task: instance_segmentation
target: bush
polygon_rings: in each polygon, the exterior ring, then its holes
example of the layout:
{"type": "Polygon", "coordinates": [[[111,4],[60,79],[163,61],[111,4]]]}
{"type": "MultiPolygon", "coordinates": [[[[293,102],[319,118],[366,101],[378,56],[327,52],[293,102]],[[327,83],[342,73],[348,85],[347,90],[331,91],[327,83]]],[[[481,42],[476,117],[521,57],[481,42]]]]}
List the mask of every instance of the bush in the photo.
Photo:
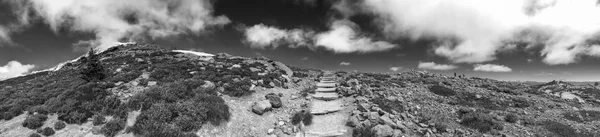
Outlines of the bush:
{"type": "Polygon", "coordinates": [[[42,137],[42,136],[36,133],[32,133],[34,134],[29,135],[29,137],[42,137]]]}
{"type": "Polygon", "coordinates": [[[437,95],[444,96],[452,96],[456,94],[454,90],[451,89],[444,86],[439,85],[435,85],[429,88],[429,90],[435,94],[437,95]]]}
{"type": "Polygon", "coordinates": [[[22,125],[24,127],[26,127],[30,129],[36,129],[42,126],[43,126],[44,122],[45,121],[47,120],[47,116],[42,114],[33,114],[35,115],[28,116],[24,121],[22,125]]]}
{"type": "Polygon", "coordinates": [[[514,123],[518,121],[519,119],[520,118],[516,115],[511,113],[511,114],[506,115],[505,117],[505,121],[512,123],[514,123]]]}
{"type": "Polygon", "coordinates": [[[373,98],[375,99],[371,99],[371,102],[378,105],[381,109],[387,112],[390,112],[391,114],[391,110],[393,110],[400,113],[404,112],[404,106],[402,105],[403,103],[397,100],[390,100],[383,98],[373,98]]]}
{"type": "Polygon", "coordinates": [[[490,115],[489,114],[478,111],[474,111],[474,112],[467,113],[461,116],[462,120],[460,124],[471,128],[476,129],[481,132],[488,132],[491,130],[503,130],[503,125],[501,122],[494,120],[494,118],[490,115]]]}
{"type": "Polygon", "coordinates": [[[92,81],[100,81],[104,79],[106,77],[104,68],[101,64],[99,58],[100,57],[94,53],[96,52],[92,49],[90,49],[90,50],[87,55],[88,55],[85,59],[84,61],[85,65],[81,71],[80,74],[82,74],[82,79],[89,82],[92,81]]]}
{"type": "Polygon", "coordinates": [[[108,122],[102,127],[101,132],[106,136],[110,137],[114,137],[117,133],[125,128],[125,120],[120,119],[116,118],[118,119],[114,119],[108,122]]]}
{"type": "Polygon", "coordinates": [[[42,129],[38,129],[37,132],[45,136],[50,136],[55,134],[55,132],[52,128],[48,127],[46,127],[42,129]]]}
{"type": "Polygon", "coordinates": [[[54,129],[56,130],[60,130],[65,128],[66,127],[66,123],[62,121],[59,121],[54,124],[54,129]]]}
{"type": "Polygon", "coordinates": [[[250,79],[244,79],[237,82],[228,83],[228,85],[225,85],[224,88],[224,94],[231,96],[238,97],[249,95],[250,95],[255,92],[250,90],[251,84],[251,83],[250,79]]]}
{"type": "Polygon", "coordinates": [[[93,125],[96,126],[106,123],[105,119],[106,120],[104,116],[100,115],[95,115],[91,118],[93,119],[93,125]]]}
{"type": "Polygon", "coordinates": [[[313,116],[310,112],[306,110],[304,110],[294,113],[291,119],[292,124],[295,125],[300,124],[301,121],[304,125],[311,125],[312,123],[313,116]]]}
{"type": "Polygon", "coordinates": [[[29,111],[30,112],[32,112],[40,114],[47,115],[49,112],[47,108],[45,107],[47,106],[43,106],[41,105],[39,106],[35,106],[30,108],[29,111]]]}

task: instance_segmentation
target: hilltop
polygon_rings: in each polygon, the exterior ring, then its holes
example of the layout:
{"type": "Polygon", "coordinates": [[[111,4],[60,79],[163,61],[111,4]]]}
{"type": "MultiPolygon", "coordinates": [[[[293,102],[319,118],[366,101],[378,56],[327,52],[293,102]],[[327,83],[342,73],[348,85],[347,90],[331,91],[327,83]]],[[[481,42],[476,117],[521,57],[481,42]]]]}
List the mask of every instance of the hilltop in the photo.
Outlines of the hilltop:
{"type": "MultiPolygon", "coordinates": [[[[182,50],[168,50],[157,45],[137,44],[125,44],[97,53],[92,53],[50,69],[28,75],[0,81],[0,136],[28,136],[32,135],[61,136],[295,136],[301,135],[296,116],[305,110],[317,109],[310,105],[321,97],[314,91],[321,87],[329,87],[340,97],[337,101],[341,107],[335,113],[344,117],[344,126],[350,130],[340,136],[600,136],[600,86],[592,84],[578,85],[560,81],[538,84],[527,82],[510,82],[474,77],[457,77],[414,71],[392,74],[385,74],[318,70],[291,66],[266,58],[251,58],[235,56],[224,53],[214,54],[182,50]],[[329,85],[319,85],[324,79],[337,84],[329,85]]],[[[317,115],[312,122],[318,124],[320,119],[317,115]]],[[[307,123],[307,130],[311,130],[311,125],[307,123]]]]}

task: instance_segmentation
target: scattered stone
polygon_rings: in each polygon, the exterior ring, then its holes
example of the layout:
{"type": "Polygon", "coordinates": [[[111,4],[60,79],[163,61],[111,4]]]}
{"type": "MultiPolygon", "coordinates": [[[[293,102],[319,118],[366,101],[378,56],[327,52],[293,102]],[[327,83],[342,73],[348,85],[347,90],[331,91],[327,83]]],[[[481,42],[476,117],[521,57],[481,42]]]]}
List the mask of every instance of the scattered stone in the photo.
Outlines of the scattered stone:
{"type": "Polygon", "coordinates": [[[280,126],[282,126],[286,123],[283,121],[279,121],[278,124],[280,126]]]}
{"type": "Polygon", "coordinates": [[[389,115],[385,114],[387,115],[384,115],[380,117],[379,116],[380,123],[384,124],[389,125],[392,127],[396,128],[397,126],[395,122],[393,122],[393,120],[389,118],[389,115]]]}
{"type": "Polygon", "coordinates": [[[369,110],[367,109],[371,106],[367,103],[359,103],[357,107],[358,110],[362,112],[368,112],[369,110]]]}
{"type": "Polygon", "coordinates": [[[274,130],[275,129],[270,128],[272,129],[268,129],[267,134],[269,135],[273,134],[274,130]]]}
{"type": "Polygon", "coordinates": [[[146,84],[149,86],[152,86],[157,85],[157,82],[155,81],[150,81],[146,84]]]}
{"type": "Polygon", "coordinates": [[[282,107],[282,102],[279,95],[277,95],[274,93],[270,93],[264,96],[266,97],[264,98],[268,99],[271,104],[273,108],[278,108],[282,107]]]}
{"type": "Polygon", "coordinates": [[[271,108],[272,107],[270,102],[268,101],[270,100],[264,100],[256,102],[252,105],[252,111],[257,114],[261,115],[270,110],[271,108]]]}

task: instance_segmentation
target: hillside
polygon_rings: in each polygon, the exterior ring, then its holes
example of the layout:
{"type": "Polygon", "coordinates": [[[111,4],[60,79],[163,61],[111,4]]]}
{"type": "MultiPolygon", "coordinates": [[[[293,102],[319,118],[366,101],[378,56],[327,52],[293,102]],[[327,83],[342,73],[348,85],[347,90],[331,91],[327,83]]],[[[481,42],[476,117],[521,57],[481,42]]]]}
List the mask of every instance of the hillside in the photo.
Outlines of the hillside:
{"type": "Polygon", "coordinates": [[[339,122],[328,127],[345,128],[336,136],[591,136],[600,136],[600,86],[591,84],[575,85],[561,81],[539,84],[497,81],[492,79],[455,77],[416,71],[412,71],[395,74],[382,74],[351,72],[336,72],[294,67],[265,58],[253,58],[239,57],[223,53],[213,54],[181,50],[169,50],[156,45],[130,44],[114,47],[96,54],[90,54],[50,70],[0,81],[0,136],[220,136],[300,136],[304,134],[319,136],[310,131],[321,129],[324,119],[339,122]]]}

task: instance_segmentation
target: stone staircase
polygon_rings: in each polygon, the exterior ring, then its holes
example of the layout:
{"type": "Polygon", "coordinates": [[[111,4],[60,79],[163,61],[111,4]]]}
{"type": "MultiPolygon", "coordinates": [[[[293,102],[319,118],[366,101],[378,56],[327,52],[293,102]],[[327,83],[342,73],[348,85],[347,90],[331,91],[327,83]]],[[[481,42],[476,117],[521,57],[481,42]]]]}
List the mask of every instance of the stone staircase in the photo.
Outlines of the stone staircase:
{"type": "Polygon", "coordinates": [[[345,113],[340,111],[344,110],[343,101],[336,91],[338,84],[335,82],[336,78],[334,74],[330,72],[326,72],[317,85],[317,88],[313,97],[311,108],[311,112],[314,116],[313,117],[313,123],[306,127],[306,137],[328,137],[349,136],[347,132],[348,128],[345,126],[348,115],[345,113]]]}

